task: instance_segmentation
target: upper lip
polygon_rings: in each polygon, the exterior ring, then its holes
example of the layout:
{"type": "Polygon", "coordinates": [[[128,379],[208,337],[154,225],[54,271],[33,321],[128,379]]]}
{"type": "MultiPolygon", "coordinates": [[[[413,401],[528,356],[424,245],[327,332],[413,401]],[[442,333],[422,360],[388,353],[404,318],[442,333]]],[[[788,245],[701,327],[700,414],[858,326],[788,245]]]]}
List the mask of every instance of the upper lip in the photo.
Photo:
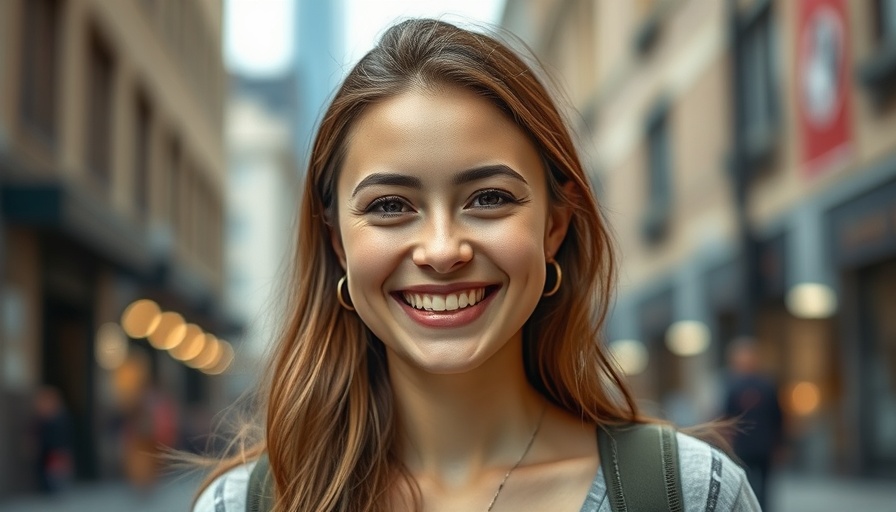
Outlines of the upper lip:
{"type": "Polygon", "coordinates": [[[404,287],[396,292],[400,292],[430,294],[447,294],[475,289],[484,288],[495,285],[495,283],[481,282],[461,282],[459,283],[435,284],[427,284],[404,287]]]}

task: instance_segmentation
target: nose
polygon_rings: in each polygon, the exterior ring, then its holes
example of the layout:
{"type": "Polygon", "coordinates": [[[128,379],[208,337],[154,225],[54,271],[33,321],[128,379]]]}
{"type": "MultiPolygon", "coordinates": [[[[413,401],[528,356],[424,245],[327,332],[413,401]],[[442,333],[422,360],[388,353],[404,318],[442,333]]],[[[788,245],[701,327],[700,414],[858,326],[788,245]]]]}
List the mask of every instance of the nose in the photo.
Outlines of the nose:
{"type": "Polygon", "coordinates": [[[461,267],[472,259],[473,255],[472,245],[463,233],[463,229],[448,215],[442,216],[441,215],[426,224],[426,228],[421,231],[419,241],[413,251],[412,258],[415,264],[422,267],[429,267],[439,273],[449,273],[461,267]]]}

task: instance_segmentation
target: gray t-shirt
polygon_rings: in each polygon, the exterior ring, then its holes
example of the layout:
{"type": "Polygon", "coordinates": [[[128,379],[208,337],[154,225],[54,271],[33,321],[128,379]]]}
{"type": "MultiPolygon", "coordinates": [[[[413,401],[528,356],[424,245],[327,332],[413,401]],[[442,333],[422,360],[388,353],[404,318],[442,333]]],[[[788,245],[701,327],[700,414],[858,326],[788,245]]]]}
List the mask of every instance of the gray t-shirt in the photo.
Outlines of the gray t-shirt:
{"type": "MultiPolygon", "coordinates": [[[[761,510],[742,469],[723,453],[704,442],[678,432],[677,437],[679,450],[680,474],[685,512],[752,512],[761,510]]],[[[203,491],[193,508],[193,512],[241,512],[245,511],[248,480],[254,462],[232,469],[215,480],[203,491]]],[[[607,497],[607,489],[602,470],[599,469],[579,512],[612,512],[607,497]]]]}

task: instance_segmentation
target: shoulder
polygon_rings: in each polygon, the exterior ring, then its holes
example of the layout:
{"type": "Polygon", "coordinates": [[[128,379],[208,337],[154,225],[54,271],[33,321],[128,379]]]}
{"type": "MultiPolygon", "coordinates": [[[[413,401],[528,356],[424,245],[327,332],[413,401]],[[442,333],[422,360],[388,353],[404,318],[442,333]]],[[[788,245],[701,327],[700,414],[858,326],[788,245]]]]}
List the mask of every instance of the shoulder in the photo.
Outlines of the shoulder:
{"type": "Polygon", "coordinates": [[[200,494],[193,507],[193,512],[243,512],[246,507],[246,499],[249,477],[255,465],[255,461],[232,468],[211,482],[200,494]]]}
{"type": "Polygon", "coordinates": [[[760,508],[746,478],[744,470],[720,450],[706,443],[688,435],[678,432],[677,437],[679,456],[679,465],[685,512],[746,512],[759,511],[760,508]]]}

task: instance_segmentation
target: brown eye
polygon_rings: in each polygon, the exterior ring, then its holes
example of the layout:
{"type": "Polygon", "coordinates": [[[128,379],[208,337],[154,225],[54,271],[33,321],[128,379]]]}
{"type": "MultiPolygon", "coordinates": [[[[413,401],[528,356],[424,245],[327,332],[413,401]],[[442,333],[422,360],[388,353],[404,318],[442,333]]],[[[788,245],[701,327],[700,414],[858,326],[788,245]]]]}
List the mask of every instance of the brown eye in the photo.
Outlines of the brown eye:
{"type": "Polygon", "coordinates": [[[412,211],[407,202],[399,197],[383,197],[375,200],[366,208],[366,213],[370,213],[377,214],[381,216],[393,216],[398,215],[412,211]]]}
{"type": "Polygon", "coordinates": [[[507,193],[499,190],[485,190],[476,194],[473,198],[470,205],[477,208],[494,208],[503,206],[510,204],[517,203],[514,197],[507,193]]]}
{"type": "Polygon", "coordinates": [[[502,199],[497,193],[493,192],[488,192],[483,194],[479,198],[479,203],[484,206],[494,206],[499,205],[502,199]]]}
{"type": "Polygon", "coordinates": [[[399,202],[394,200],[384,201],[380,206],[380,209],[385,213],[400,213],[403,209],[404,205],[399,202]]]}

